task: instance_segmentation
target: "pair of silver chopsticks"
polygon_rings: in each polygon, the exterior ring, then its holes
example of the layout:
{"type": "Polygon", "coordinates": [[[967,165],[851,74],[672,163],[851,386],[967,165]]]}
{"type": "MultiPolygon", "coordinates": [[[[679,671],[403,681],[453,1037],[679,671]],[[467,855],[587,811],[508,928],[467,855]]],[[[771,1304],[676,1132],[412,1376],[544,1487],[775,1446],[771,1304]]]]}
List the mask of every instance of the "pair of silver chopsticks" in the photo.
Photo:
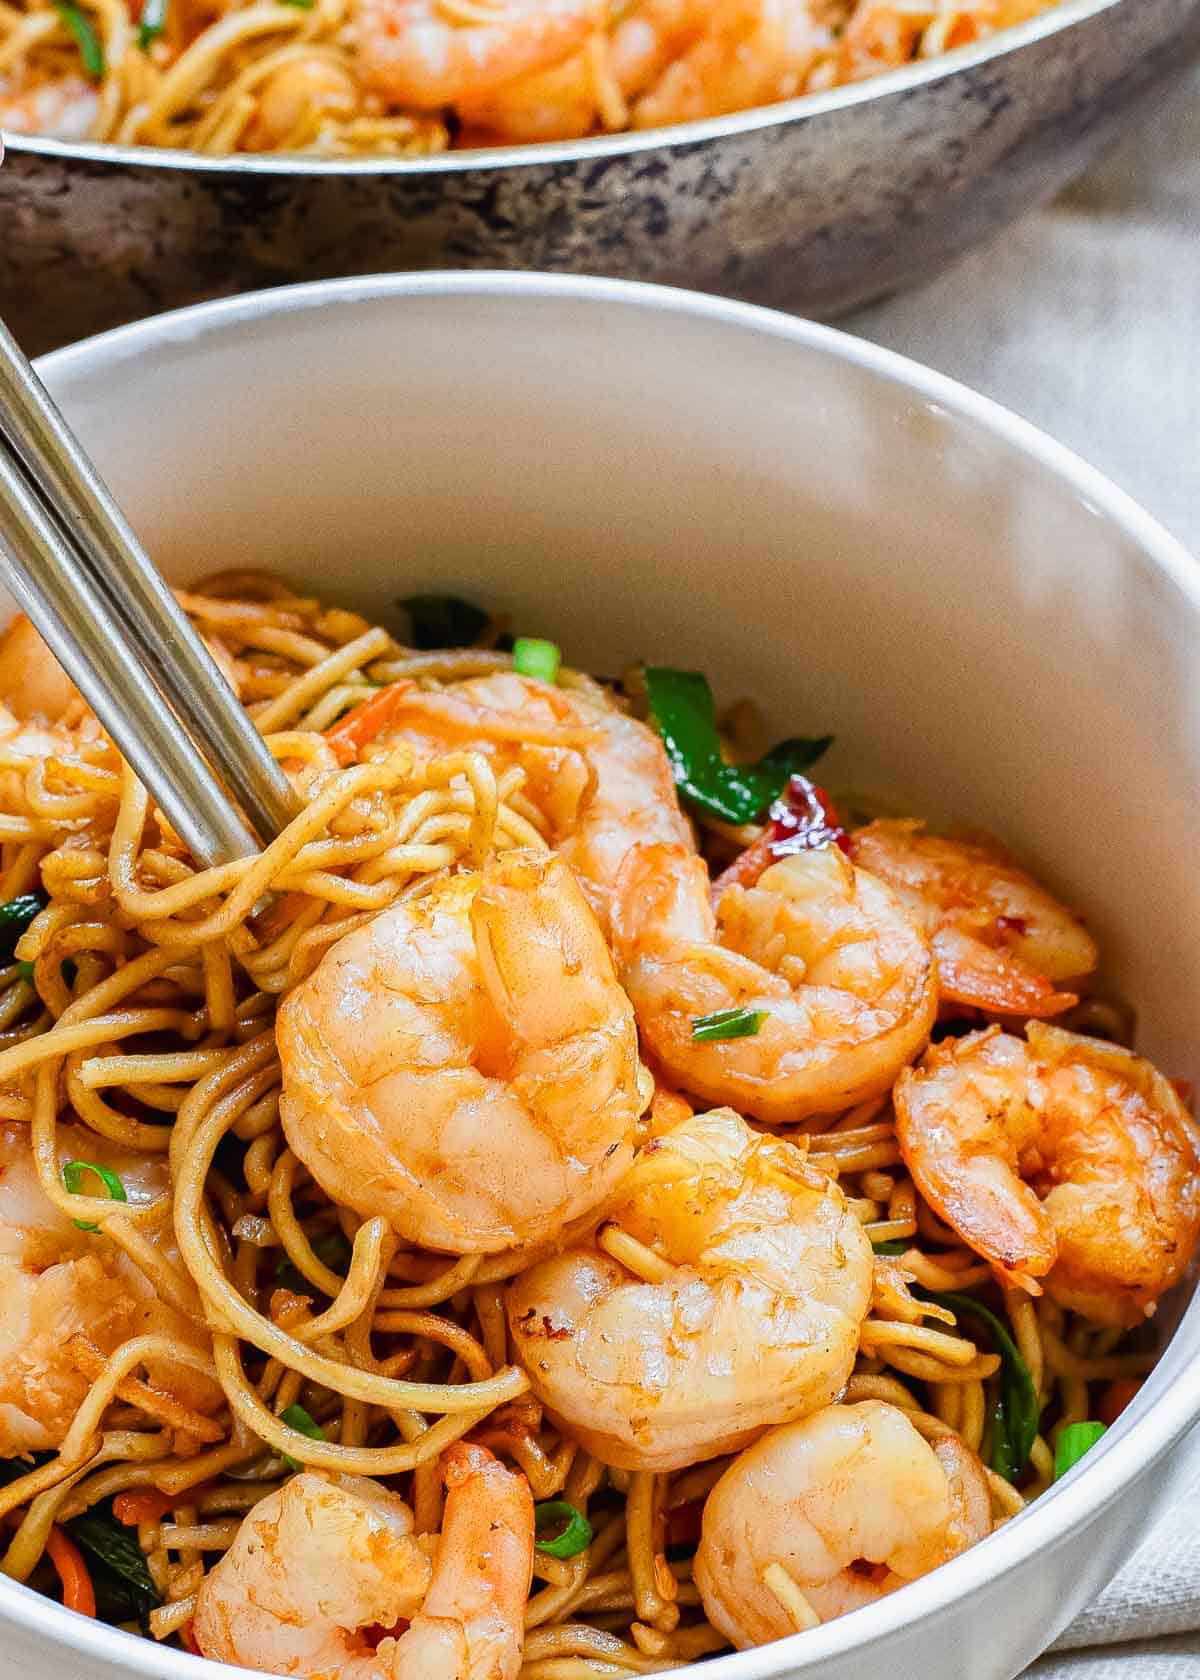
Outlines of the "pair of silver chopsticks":
{"type": "Polygon", "coordinates": [[[0,321],[0,575],[194,857],[208,866],[251,855],[280,831],[297,811],[293,790],[209,652],[135,537],[119,508],[22,352],[0,321]]]}

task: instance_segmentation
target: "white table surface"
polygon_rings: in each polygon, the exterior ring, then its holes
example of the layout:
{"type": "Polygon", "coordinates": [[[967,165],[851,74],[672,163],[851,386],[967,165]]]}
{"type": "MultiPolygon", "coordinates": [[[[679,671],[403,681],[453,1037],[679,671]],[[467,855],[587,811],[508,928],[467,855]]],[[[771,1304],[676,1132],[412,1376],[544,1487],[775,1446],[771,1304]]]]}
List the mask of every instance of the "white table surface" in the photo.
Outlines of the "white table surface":
{"type": "MultiPolygon", "coordinates": [[[[850,329],[955,376],[1033,421],[1109,474],[1200,556],[1200,79],[1198,72],[1187,86],[1052,206],[1005,231],[937,281],[871,308],[845,323],[850,329]]],[[[1123,1641],[1047,1658],[1029,1673],[1034,1680],[1199,1680],[1200,1552],[1184,1543],[1200,1530],[1195,1497],[1200,1493],[1200,1441],[1194,1441],[1174,1466],[1179,1499],[1091,1616],[1083,1619],[1087,1635],[1123,1641]],[[1169,1579],[1168,1561],[1182,1562],[1188,1580],[1169,1579]]]]}
{"type": "Polygon", "coordinates": [[[993,397],[1071,446],[1123,487],[1200,555],[1200,71],[1167,105],[1049,208],[1004,231],[949,272],[921,289],[871,308],[845,323],[851,330],[919,359],[993,397]]]}

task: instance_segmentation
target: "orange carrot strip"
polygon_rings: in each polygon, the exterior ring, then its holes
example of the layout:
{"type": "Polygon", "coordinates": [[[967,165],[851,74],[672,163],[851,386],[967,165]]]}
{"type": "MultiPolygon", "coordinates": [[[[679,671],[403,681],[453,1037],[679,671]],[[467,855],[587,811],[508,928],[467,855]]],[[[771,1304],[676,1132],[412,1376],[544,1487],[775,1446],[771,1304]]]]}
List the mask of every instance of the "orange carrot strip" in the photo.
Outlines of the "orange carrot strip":
{"type": "Polygon", "coordinates": [[[412,679],[402,679],[382,688],[369,698],[356,706],[326,732],[326,737],[340,765],[345,766],[354,762],[363,748],[391,722],[398,713],[402,699],[417,686],[412,679]]]}
{"type": "Polygon", "coordinates": [[[51,1528],[46,1549],[62,1583],[64,1606],[86,1616],[96,1617],[95,1597],[92,1581],[80,1550],[62,1528],[56,1525],[51,1528]]]}

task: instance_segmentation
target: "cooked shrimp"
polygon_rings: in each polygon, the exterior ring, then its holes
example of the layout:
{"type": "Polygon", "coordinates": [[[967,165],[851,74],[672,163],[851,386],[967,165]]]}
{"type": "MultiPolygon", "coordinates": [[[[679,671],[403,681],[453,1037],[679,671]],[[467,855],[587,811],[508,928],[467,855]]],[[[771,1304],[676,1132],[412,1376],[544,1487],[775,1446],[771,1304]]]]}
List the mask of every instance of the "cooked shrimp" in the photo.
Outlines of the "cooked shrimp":
{"type": "MultiPolygon", "coordinates": [[[[106,1355],[132,1336],[161,1333],[207,1351],[206,1335],[158,1297],[149,1282],[108,1237],[96,1232],[84,1232],[46,1198],[38,1182],[25,1125],[0,1124],[0,1457],[58,1447],[91,1383],[73,1358],[72,1338],[80,1334],[106,1355]]],[[[166,1157],[136,1155],[71,1125],[60,1125],[58,1136],[63,1161],[82,1160],[105,1166],[119,1177],[130,1203],[145,1203],[162,1194],[167,1185],[166,1157]]],[[[211,1413],[223,1397],[215,1384],[182,1364],[150,1368],[150,1380],[193,1409],[211,1413]]],[[[167,1232],[159,1238],[169,1258],[174,1258],[173,1238],[167,1232]]],[[[91,1194],[97,1186],[85,1179],[82,1187],[91,1194]]]]}
{"type": "Polygon", "coordinates": [[[369,1478],[303,1472],[253,1507],[229,1550],[204,1578],[198,1593],[193,1631],[203,1656],[271,1674],[319,1676],[321,1680],[514,1680],[520,1666],[525,1603],[531,1579],[534,1531],[532,1498],[525,1477],[506,1469],[482,1446],[457,1443],[442,1455],[448,1497],[432,1570],[426,1537],[415,1535],[412,1512],[398,1495],[369,1478]],[[377,1638],[406,1620],[407,1630],[377,1638]]]}
{"type": "Polygon", "coordinates": [[[991,1507],[986,1475],[979,1459],[954,1436],[927,1443],[898,1408],[871,1400],[852,1405],[834,1405],[802,1421],[769,1431],[730,1466],[706,1499],[694,1571],[708,1619],[741,1650],[781,1638],[808,1624],[808,1611],[824,1622],[869,1603],[936,1568],[992,1532],[991,1507]]]}
{"type": "Polygon", "coordinates": [[[679,806],[670,765],[660,738],[645,724],[583,695],[513,673],[504,672],[457,683],[444,690],[414,690],[397,700],[392,728],[379,738],[382,749],[401,739],[421,755],[470,748],[489,754],[501,766],[520,764],[526,775],[525,793],[546,818],[551,846],[571,864],[603,926],[607,926],[612,893],[622,860],[630,847],[641,842],[670,842],[695,850],[691,829],[679,806]]]}
{"type": "Polygon", "coordinates": [[[1128,1050],[1034,1022],[1025,1041],[993,1028],[932,1047],[918,1068],[903,1073],[894,1092],[897,1131],[903,1156],[923,1197],[969,1246],[1011,1279],[1032,1288],[1041,1277],[1051,1298],[1101,1324],[1132,1325],[1153,1312],[1156,1300],[1184,1274],[1200,1237],[1200,1156],[1194,1124],[1171,1084],[1148,1063],[1128,1050]]]}
{"type": "Polygon", "coordinates": [[[400,903],[341,940],[279,1009],[277,1035],[284,1076],[281,1117],[289,1145],[330,1197],[368,1217],[381,1214],[406,1240],[453,1253],[491,1252],[550,1239],[609,1196],[632,1160],[635,1127],[650,1094],[650,1080],[639,1064],[635,1024],[598,925],[568,867],[550,854],[510,850],[475,872],[439,879],[428,893],[400,903]]]}
{"type": "Polygon", "coordinates": [[[1078,997],[1057,987],[1092,973],[1099,959],[1096,945],[1078,918],[1009,858],[997,842],[952,840],[923,833],[919,821],[881,819],[852,836],[852,857],[890,885],[923,921],[934,945],[942,1000],[991,1013],[1028,1017],[1050,1017],[1074,1006],[1078,997]]]}
{"type": "Polygon", "coordinates": [[[644,1041],[658,1063],[687,1091],[773,1123],[795,1122],[817,1112],[833,1112],[889,1089],[900,1069],[925,1047],[937,1008],[933,963],[927,940],[912,916],[885,885],[848,861],[836,846],[790,855],[769,867],[752,887],[729,885],[714,915],[705,863],[677,847],[654,845],[632,850],[622,868],[614,909],[615,948],[622,980],[633,1003],[644,1041]],[[735,1007],[763,1017],[754,1035],[702,1043],[692,1036],[696,1019],[735,1007]]]}
{"type": "Polygon", "coordinates": [[[20,613],[9,624],[0,639],[0,699],[18,720],[54,724],[81,696],[27,617],[20,613]]]}
{"type": "Polygon", "coordinates": [[[644,1145],[595,1248],[570,1250],[527,1271],[510,1286],[507,1309],[513,1341],[538,1397],[587,1449],[607,1463],[630,1469],[670,1470],[738,1449],[766,1426],[805,1415],[835,1400],[850,1374],[872,1289],[872,1252],[838,1185],[808,1165],[795,1145],[757,1133],[727,1108],[693,1117],[644,1145]]]}
{"type": "Polygon", "coordinates": [[[99,98],[95,85],[78,75],[68,74],[47,80],[11,75],[0,75],[0,128],[19,135],[43,135],[68,140],[90,139],[99,111],[99,98]]]}
{"type": "Polygon", "coordinates": [[[793,97],[802,92],[821,48],[829,42],[829,32],[816,23],[809,0],[642,0],[613,30],[610,62],[616,82],[630,102],[630,119],[633,127],[646,128],[709,117],[793,97]]]}
{"type": "Polygon", "coordinates": [[[358,0],[352,29],[362,81],[393,104],[427,111],[454,105],[463,98],[487,94],[523,76],[550,69],[575,53],[603,19],[603,0],[358,0]]]}

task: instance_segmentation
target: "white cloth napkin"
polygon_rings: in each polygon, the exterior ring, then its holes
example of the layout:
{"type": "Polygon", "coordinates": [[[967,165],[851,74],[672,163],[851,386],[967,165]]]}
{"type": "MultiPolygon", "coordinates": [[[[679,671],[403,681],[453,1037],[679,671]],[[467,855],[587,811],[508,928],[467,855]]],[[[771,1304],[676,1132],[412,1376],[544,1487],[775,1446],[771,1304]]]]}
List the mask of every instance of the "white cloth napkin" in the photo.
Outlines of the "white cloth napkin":
{"type": "MultiPolygon", "coordinates": [[[[1045,212],[1035,213],[930,285],[864,311],[845,326],[951,374],[1032,420],[1100,467],[1200,553],[1200,81],[1200,75],[1045,212]]],[[[1200,1431],[1177,1453],[1170,1503],[1148,1538],[1104,1593],[1023,1677],[1031,1680],[1200,1680],[1200,1431]]]]}

